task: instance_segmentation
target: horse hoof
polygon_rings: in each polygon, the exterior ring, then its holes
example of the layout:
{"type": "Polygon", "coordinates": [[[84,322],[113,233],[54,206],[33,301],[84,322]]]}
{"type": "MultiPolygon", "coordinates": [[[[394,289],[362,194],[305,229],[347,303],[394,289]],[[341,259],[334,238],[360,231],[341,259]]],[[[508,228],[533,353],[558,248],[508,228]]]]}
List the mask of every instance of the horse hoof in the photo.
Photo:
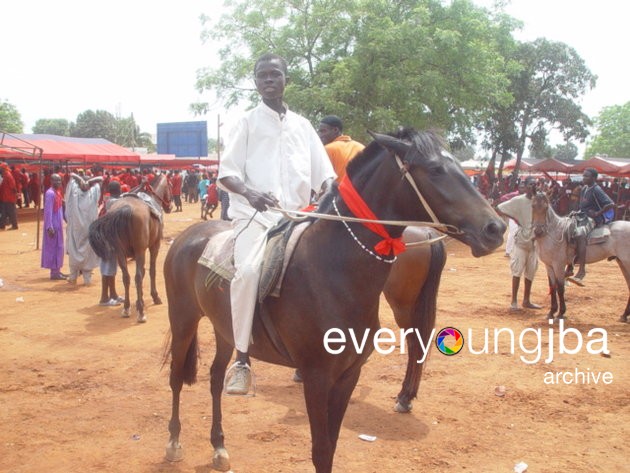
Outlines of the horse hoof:
{"type": "Polygon", "coordinates": [[[140,323],[146,323],[147,320],[145,315],[143,314],[138,314],[137,317],[137,322],[140,323]]]}
{"type": "Polygon", "coordinates": [[[230,464],[228,452],[225,448],[219,448],[215,450],[213,455],[212,464],[213,469],[220,471],[230,471],[230,464]]]}
{"type": "Polygon", "coordinates": [[[123,318],[129,318],[130,316],[130,312],[129,308],[124,308],[121,314],[122,319],[123,318]]]}
{"type": "Polygon", "coordinates": [[[619,321],[623,323],[627,323],[628,321],[628,316],[626,315],[622,315],[619,319],[619,321]]]}
{"type": "Polygon", "coordinates": [[[154,305],[158,305],[162,304],[162,301],[160,297],[156,297],[153,299],[154,305]]]}
{"type": "Polygon", "coordinates": [[[394,411],[398,413],[410,413],[412,410],[412,405],[410,402],[404,403],[400,402],[402,401],[397,401],[395,407],[394,406],[394,411]]]}
{"type": "Polygon", "coordinates": [[[183,460],[183,450],[182,445],[178,443],[174,445],[169,443],[166,449],[166,459],[171,462],[178,462],[183,460]]]}

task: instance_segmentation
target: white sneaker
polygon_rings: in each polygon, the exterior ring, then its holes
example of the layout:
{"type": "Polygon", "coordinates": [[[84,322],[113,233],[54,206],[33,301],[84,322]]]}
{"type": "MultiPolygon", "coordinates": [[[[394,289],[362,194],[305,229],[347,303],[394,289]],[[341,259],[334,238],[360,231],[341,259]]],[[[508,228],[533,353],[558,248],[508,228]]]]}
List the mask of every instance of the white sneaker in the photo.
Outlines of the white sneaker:
{"type": "Polygon", "coordinates": [[[249,365],[238,362],[235,362],[227,371],[225,379],[225,393],[231,395],[246,395],[249,393],[252,383],[252,378],[251,369],[249,365]]]}

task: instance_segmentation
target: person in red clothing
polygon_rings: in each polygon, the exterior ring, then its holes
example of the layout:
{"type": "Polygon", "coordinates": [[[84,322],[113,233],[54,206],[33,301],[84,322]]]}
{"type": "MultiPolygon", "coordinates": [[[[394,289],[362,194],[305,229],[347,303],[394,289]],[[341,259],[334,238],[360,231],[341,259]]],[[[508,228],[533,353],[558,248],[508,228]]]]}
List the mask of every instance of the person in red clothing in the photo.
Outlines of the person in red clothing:
{"type": "Polygon", "coordinates": [[[39,175],[36,171],[35,173],[31,173],[30,178],[28,184],[28,191],[30,200],[33,204],[35,208],[39,208],[41,205],[41,187],[40,182],[39,175]]]}
{"type": "Polygon", "coordinates": [[[17,195],[18,195],[17,186],[14,177],[6,163],[0,163],[0,174],[2,178],[2,182],[0,184],[0,229],[5,229],[6,221],[10,221],[12,230],[18,229],[16,209],[17,195]]]}
{"type": "Polygon", "coordinates": [[[182,177],[179,170],[175,170],[173,176],[171,180],[172,187],[171,191],[174,203],[176,207],[175,212],[182,212],[182,203],[181,199],[182,187],[182,177]]]}

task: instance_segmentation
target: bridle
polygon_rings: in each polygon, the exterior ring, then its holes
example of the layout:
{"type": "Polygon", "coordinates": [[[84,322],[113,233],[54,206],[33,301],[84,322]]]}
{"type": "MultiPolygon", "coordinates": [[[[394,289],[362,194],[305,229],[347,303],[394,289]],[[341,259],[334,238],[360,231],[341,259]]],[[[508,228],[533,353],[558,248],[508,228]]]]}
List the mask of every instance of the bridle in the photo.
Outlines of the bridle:
{"type": "MultiPolygon", "coordinates": [[[[154,188],[151,184],[147,183],[144,188],[145,192],[160,202],[160,204],[165,211],[171,207],[170,199],[166,199],[162,197],[156,192],[154,188]]],[[[163,185],[168,186],[169,184],[167,179],[163,174],[161,178],[165,181],[163,185]]],[[[167,191],[164,195],[170,195],[167,191]]]]}

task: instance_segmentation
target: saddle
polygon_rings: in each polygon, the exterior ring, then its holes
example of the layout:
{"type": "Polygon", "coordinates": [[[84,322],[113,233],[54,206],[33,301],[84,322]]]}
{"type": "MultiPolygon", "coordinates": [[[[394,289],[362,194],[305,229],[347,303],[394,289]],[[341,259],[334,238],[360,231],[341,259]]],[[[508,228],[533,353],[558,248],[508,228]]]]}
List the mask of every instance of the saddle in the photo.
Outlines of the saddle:
{"type": "MultiPolygon", "coordinates": [[[[611,233],[610,230],[610,223],[607,223],[594,228],[587,234],[587,245],[594,245],[603,243],[607,240],[611,233]]],[[[578,228],[586,223],[583,221],[589,217],[579,213],[573,213],[569,216],[571,217],[571,222],[567,233],[571,244],[575,244],[575,235],[578,228]]]]}
{"type": "MultiPolygon", "coordinates": [[[[296,223],[285,218],[268,232],[258,291],[258,302],[262,303],[267,296],[279,297],[285,272],[291,257],[304,230],[309,226],[310,222],[304,222],[296,223]]],[[[205,281],[207,286],[213,282],[218,277],[228,282],[232,280],[236,271],[233,262],[234,242],[232,230],[227,230],[218,234],[208,242],[198,262],[212,271],[214,273],[205,281]]]]}
{"type": "Polygon", "coordinates": [[[138,192],[136,193],[125,193],[120,197],[130,197],[137,198],[141,200],[149,207],[151,215],[156,218],[162,223],[163,217],[163,213],[161,207],[157,206],[156,202],[150,195],[143,192],[138,192]]]}
{"type": "Polygon", "coordinates": [[[609,223],[595,228],[589,233],[588,238],[587,244],[590,245],[601,244],[605,242],[611,234],[610,227],[609,223]]]}

